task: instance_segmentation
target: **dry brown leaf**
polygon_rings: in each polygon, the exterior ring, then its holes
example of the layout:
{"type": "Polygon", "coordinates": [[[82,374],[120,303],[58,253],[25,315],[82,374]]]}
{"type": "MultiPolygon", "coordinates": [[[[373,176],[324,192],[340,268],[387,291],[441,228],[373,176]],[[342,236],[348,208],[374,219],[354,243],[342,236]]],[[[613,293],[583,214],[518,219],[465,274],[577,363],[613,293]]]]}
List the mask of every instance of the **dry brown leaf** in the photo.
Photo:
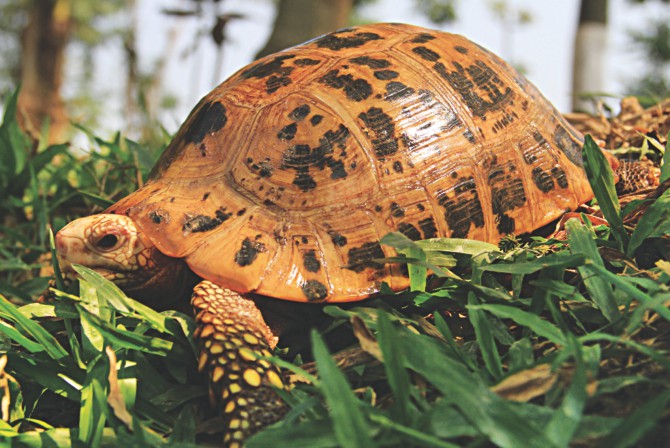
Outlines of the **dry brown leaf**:
{"type": "Polygon", "coordinates": [[[107,400],[115,415],[121,421],[130,429],[132,429],[132,416],[127,410],[118,380],[117,371],[117,359],[114,350],[108,346],[105,349],[105,350],[110,362],[110,368],[108,378],[110,388],[107,400]]]}
{"type": "Polygon", "coordinates": [[[559,377],[558,373],[553,372],[549,364],[541,364],[532,368],[520,371],[506,378],[495,386],[491,387],[492,391],[505,399],[520,402],[526,402],[549,391],[557,381],[559,377]]]}

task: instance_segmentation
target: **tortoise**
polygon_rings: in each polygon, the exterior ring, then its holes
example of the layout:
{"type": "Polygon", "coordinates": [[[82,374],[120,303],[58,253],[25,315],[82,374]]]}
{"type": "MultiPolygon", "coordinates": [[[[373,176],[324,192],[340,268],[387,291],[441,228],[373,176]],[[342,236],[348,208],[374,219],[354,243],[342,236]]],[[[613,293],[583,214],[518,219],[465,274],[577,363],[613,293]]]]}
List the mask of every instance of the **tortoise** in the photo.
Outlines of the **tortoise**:
{"type": "Polygon", "coordinates": [[[274,389],[284,387],[278,371],[259,356],[268,356],[277,341],[277,331],[266,323],[256,297],[313,303],[359,301],[379,292],[383,282],[396,291],[409,286],[406,268],[382,260],[396,253],[380,243],[380,237],[395,230],[414,240],[440,237],[467,238],[496,242],[506,235],[533,231],[594,197],[582,166],[582,135],[573,129],[531,83],[500,58],[462,36],[401,24],[379,24],[345,28],[264,58],[244,68],[210,92],[195,107],[153,169],[145,185],[99,214],[75,220],[57,233],[56,245],[62,269],[70,276],[72,262],[94,268],[131,295],[158,309],[185,303],[189,292],[198,327],[199,368],[207,374],[211,391],[227,424],[225,443],[235,447],[260,428],[280,418],[287,410],[274,389]]]}

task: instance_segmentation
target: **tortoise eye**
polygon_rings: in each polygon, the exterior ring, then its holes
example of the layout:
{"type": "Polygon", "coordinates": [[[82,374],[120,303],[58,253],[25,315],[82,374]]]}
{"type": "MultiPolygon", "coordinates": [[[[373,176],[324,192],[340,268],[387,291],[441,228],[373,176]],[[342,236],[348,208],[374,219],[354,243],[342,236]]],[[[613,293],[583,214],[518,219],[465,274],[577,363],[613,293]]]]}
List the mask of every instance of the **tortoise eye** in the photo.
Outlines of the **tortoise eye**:
{"type": "Polygon", "coordinates": [[[118,243],[119,239],[117,235],[112,234],[108,234],[100,238],[96,243],[96,247],[101,249],[108,250],[114,248],[118,243]]]}

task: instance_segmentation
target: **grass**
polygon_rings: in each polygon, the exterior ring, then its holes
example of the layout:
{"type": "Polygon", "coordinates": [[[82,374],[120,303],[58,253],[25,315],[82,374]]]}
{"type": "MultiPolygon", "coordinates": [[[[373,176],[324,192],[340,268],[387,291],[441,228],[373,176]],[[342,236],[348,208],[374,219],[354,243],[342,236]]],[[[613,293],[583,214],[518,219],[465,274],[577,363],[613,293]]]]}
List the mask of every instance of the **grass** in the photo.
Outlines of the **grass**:
{"type": "MultiPolygon", "coordinates": [[[[442,239],[414,242],[397,233],[386,236],[382,243],[394,246],[409,265],[411,289],[346,306],[325,305],[320,326],[277,351],[298,383],[284,398],[292,407],[286,419],[249,439],[247,447],[307,446],[312,447],[420,446],[425,447],[498,446],[505,447],[630,446],[661,446],[668,436],[670,389],[668,339],[670,265],[666,255],[670,223],[668,191],[651,204],[635,228],[630,228],[606,175],[605,162],[591,140],[585,146],[586,166],[601,208],[611,227],[595,226],[574,219],[566,223],[567,241],[534,237],[523,243],[508,238],[498,247],[475,241],[442,239]]],[[[81,267],[79,290],[73,294],[59,292],[54,303],[33,303],[49,279],[38,275],[49,246],[48,222],[56,231],[68,220],[105,205],[135,189],[148,172],[157,152],[142,152],[142,147],[117,135],[111,142],[85,133],[98,151],[75,156],[70,146],[33,146],[14,123],[14,101],[9,101],[0,133],[0,211],[3,217],[0,246],[0,387],[2,391],[0,441],[8,446],[201,446],[216,440],[204,435],[207,386],[197,373],[192,318],[175,312],[156,312],[131,299],[94,272],[81,267]]]]}

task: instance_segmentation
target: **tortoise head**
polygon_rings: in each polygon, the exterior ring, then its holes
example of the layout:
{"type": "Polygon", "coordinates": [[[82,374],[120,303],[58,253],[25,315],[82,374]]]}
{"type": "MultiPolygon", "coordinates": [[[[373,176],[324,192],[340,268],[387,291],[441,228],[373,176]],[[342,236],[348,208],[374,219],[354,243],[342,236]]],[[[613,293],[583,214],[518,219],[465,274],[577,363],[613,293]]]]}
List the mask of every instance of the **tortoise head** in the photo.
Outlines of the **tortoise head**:
{"type": "Polygon", "coordinates": [[[185,293],[194,283],[194,276],[183,260],[166,256],[142,233],[131,219],[122,215],[100,214],[78,219],[70,223],[58,232],[55,238],[55,243],[60,266],[65,277],[70,279],[76,275],[72,265],[79,264],[94,270],[121,288],[125,293],[153,307],[164,308],[185,293]]]}

